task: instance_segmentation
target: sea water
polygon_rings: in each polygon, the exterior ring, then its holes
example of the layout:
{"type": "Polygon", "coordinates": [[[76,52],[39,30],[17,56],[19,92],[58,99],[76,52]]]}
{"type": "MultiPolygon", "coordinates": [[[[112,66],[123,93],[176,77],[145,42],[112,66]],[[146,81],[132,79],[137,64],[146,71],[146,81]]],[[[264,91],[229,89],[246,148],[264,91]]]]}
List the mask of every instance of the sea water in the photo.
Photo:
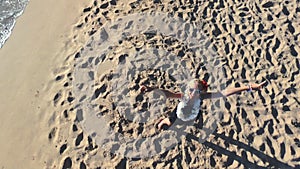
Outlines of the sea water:
{"type": "Polygon", "coordinates": [[[0,49],[4,44],[5,42],[9,37],[10,36],[16,21],[17,17],[21,15],[23,12],[29,0],[0,0],[0,49]]]}

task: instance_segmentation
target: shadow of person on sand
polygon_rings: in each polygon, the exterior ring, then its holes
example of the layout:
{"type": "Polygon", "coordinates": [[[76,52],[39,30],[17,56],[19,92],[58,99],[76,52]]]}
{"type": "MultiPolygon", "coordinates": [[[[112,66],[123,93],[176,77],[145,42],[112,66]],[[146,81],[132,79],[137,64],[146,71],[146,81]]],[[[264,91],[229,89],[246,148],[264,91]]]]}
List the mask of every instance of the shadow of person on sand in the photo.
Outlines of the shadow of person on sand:
{"type": "MultiPolygon", "coordinates": [[[[224,134],[224,133],[220,134],[215,132],[213,135],[217,138],[223,139],[223,140],[232,145],[235,145],[243,149],[247,152],[248,152],[252,155],[254,155],[261,159],[264,162],[268,162],[269,166],[266,167],[260,166],[255,163],[251,162],[244,156],[239,156],[234,152],[227,150],[227,148],[222,147],[211,142],[206,141],[202,144],[216,151],[221,154],[228,156],[228,159],[224,166],[226,167],[230,166],[233,162],[235,160],[242,164],[247,168],[282,168],[287,169],[298,168],[300,167],[299,165],[294,167],[280,161],[275,158],[261,152],[254,148],[239,141],[229,137],[224,134]]],[[[198,141],[198,137],[195,136],[191,134],[187,134],[186,138],[189,141],[195,140],[198,141]]]]}

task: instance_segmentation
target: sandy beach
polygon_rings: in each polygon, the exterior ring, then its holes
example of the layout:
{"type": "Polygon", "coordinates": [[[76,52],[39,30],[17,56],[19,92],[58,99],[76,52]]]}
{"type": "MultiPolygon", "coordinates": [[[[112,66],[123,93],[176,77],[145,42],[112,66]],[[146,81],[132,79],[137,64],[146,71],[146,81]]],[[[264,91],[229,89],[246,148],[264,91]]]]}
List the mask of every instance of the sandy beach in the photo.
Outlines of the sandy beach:
{"type": "Polygon", "coordinates": [[[18,20],[11,36],[0,51],[0,91],[1,122],[0,127],[0,168],[6,168],[142,168],[300,168],[300,116],[300,94],[298,85],[300,81],[299,39],[300,29],[300,9],[297,1],[276,2],[272,1],[250,1],[246,2],[224,1],[209,2],[203,1],[119,1],[65,2],[43,1],[31,0],[24,13],[18,20]],[[167,130],[159,131],[154,127],[159,120],[175,110],[179,101],[175,99],[167,99],[156,93],[141,95],[139,90],[141,85],[155,86],[180,93],[187,80],[192,78],[205,79],[210,85],[208,91],[214,91],[267,81],[267,85],[261,91],[245,92],[219,100],[205,101],[201,104],[201,117],[186,128],[179,124],[174,125],[167,130]]]}
{"type": "Polygon", "coordinates": [[[0,168],[47,168],[49,154],[50,155],[56,156],[55,147],[48,146],[48,134],[49,130],[47,114],[55,109],[48,103],[53,94],[44,92],[49,86],[49,82],[53,80],[53,73],[57,65],[60,65],[65,60],[65,56],[60,53],[64,48],[73,25],[77,20],[85,4],[84,2],[68,3],[70,2],[57,2],[47,1],[41,2],[32,0],[28,5],[23,15],[18,19],[12,35],[0,51],[1,61],[0,75],[2,79],[0,84],[1,88],[1,119],[4,119],[1,123],[1,138],[0,168]]]}

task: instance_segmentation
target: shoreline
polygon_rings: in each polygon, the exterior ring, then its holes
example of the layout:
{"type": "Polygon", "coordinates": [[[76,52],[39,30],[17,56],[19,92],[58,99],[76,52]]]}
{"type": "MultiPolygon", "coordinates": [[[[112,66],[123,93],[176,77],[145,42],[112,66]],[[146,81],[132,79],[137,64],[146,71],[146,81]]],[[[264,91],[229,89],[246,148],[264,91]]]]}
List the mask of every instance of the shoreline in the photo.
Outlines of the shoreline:
{"type": "Polygon", "coordinates": [[[0,99],[1,105],[1,111],[0,118],[4,119],[1,123],[1,142],[0,167],[9,168],[40,168],[44,167],[44,160],[45,155],[39,157],[39,153],[51,154],[56,155],[55,147],[47,147],[47,139],[45,133],[49,131],[47,124],[44,113],[49,111],[44,110],[44,105],[51,99],[44,96],[43,90],[48,82],[52,79],[53,70],[57,65],[62,64],[65,59],[65,55],[58,54],[70,39],[69,36],[84,6],[86,6],[87,2],[70,2],[64,1],[60,2],[31,0],[27,5],[22,15],[17,20],[15,26],[11,35],[4,45],[0,50],[1,61],[0,64],[0,75],[4,83],[0,83],[0,91],[2,95],[0,99]]]}
{"type": "MultiPolygon", "coordinates": [[[[287,168],[299,167],[298,161],[300,154],[300,142],[297,136],[300,132],[300,119],[295,112],[299,112],[299,62],[299,48],[290,37],[299,35],[296,17],[298,14],[294,3],[267,2],[260,4],[245,2],[214,2],[184,1],[138,1],[124,2],[116,1],[70,2],[40,1],[32,0],[18,20],[12,35],[0,52],[0,76],[3,80],[0,84],[1,129],[0,168],[161,168],[225,168],[246,168],[277,167],[281,165],[287,168]],[[139,96],[139,85],[157,85],[161,88],[179,92],[182,85],[179,78],[171,76],[178,73],[183,66],[192,76],[206,80],[211,85],[208,90],[212,92],[216,91],[215,81],[221,78],[215,77],[201,59],[210,60],[209,46],[215,47],[219,61],[214,62],[214,71],[221,67],[225,77],[224,87],[231,87],[250,82],[259,82],[263,79],[268,79],[268,85],[259,92],[249,93],[245,92],[228,97],[227,103],[205,100],[201,107],[202,119],[195,120],[192,124],[196,124],[188,133],[190,137],[183,137],[178,143],[172,144],[172,130],[157,131],[154,124],[162,117],[166,117],[175,109],[178,100],[167,100],[164,108],[157,114],[146,114],[138,117],[135,111],[128,111],[120,106],[130,104],[140,110],[151,104],[151,95],[139,96]],[[160,30],[149,33],[143,31],[157,29],[150,18],[133,17],[139,21],[145,20],[142,31],[139,23],[119,18],[138,13],[153,13],[161,11],[165,16],[180,17],[189,22],[204,22],[201,28],[211,43],[207,44],[202,48],[201,41],[196,40],[198,52],[192,52],[188,40],[182,40],[178,37],[194,36],[195,29],[188,24],[178,29],[167,22],[161,25],[174,28],[170,33],[177,32],[177,37],[168,36],[160,30]],[[105,129],[110,127],[116,134],[121,133],[127,138],[134,138],[128,144],[112,135],[105,135],[105,129]],[[102,31],[108,21],[118,21],[111,28],[117,35],[102,31]],[[226,107],[222,110],[223,115],[211,117],[215,105],[226,107]],[[148,70],[162,64],[156,60],[167,60],[165,69],[148,70]],[[129,101],[117,105],[112,98],[121,94],[120,100],[129,101]],[[130,158],[139,156],[139,150],[153,156],[146,158],[130,158]],[[102,42],[110,38],[107,50],[103,49],[102,42]],[[152,136],[161,136],[167,140],[151,139],[152,136]],[[169,149],[164,148],[165,142],[175,147],[169,149]],[[214,123],[211,119],[221,118],[219,123],[214,123]],[[256,14],[257,10],[264,11],[264,15],[256,14]],[[176,63],[174,59],[184,62],[183,65],[176,63]],[[91,118],[84,113],[98,115],[91,118]],[[290,24],[285,22],[285,18],[291,19],[290,24]],[[119,112],[125,110],[126,118],[119,112]],[[145,58],[150,59],[145,63],[141,61],[145,58]],[[118,36],[125,34],[121,41],[118,36]],[[86,109],[85,103],[92,105],[86,109]],[[204,133],[208,129],[214,133],[204,133]],[[81,67],[83,74],[77,72],[81,67]],[[137,123],[143,119],[146,123],[137,123]],[[199,141],[202,136],[205,143],[199,141]],[[122,70],[120,76],[115,74],[122,70]],[[98,140],[103,136],[106,140],[98,140]]],[[[202,39],[201,33],[195,32],[196,36],[202,39]]],[[[165,17],[159,18],[168,21],[165,17]]]]}

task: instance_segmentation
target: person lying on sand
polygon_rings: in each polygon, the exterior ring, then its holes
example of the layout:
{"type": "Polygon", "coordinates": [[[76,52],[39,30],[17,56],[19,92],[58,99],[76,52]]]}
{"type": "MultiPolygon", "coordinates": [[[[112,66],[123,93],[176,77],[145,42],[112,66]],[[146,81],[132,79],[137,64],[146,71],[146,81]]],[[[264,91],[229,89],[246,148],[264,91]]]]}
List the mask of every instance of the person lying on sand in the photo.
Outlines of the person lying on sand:
{"type": "Polygon", "coordinates": [[[156,87],[151,87],[144,85],[140,88],[141,92],[144,93],[153,91],[155,89],[160,91],[164,93],[167,98],[174,98],[181,99],[177,107],[176,113],[175,115],[171,115],[167,118],[162,119],[157,125],[157,127],[160,131],[164,125],[170,126],[178,118],[182,122],[188,122],[194,120],[198,115],[200,107],[201,100],[215,98],[225,97],[245,91],[260,90],[266,82],[266,81],[259,84],[254,83],[247,86],[243,86],[235,88],[230,88],[225,90],[221,92],[207,92],[208,86],[206,81],[197,79],[193,79],[188,83],[186,93],[176,93],[168,90],[155,88],[156,87]]]}

